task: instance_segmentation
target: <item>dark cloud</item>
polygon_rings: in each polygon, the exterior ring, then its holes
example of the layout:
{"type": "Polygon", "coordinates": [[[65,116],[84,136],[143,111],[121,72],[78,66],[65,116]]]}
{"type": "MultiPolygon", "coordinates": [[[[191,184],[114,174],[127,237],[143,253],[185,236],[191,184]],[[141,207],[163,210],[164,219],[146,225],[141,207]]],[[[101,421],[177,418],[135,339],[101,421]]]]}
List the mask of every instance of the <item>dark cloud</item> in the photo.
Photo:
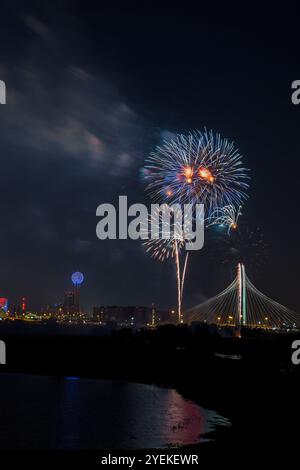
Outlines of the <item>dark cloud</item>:
{"type": "MultiPolygon", "coordinates": [[[[8,104],[0,114],[2,166],[5,196],[0,203],[3,216],[7,220],[1,236],[7,247],[5,257],[8,266],[4,291],[15,300],[25,292],[30,293],[33,307],[62,295],[65,285],[63,280],[76,266],[89,271],[92,259],[96,256],[101,266],[103,253],[107,248],[98,244],[95,234],[96,219],[95,212],[98,204],[115,199],[121,191],[130,186],[142,163],[142,154],[139,140],[145,129],[143,121],[113,84],[97,70],[89,70],[80,63],[85,51],[83,46],[75,64],[67,53],[75,42],[80,44],[79,21],[75,21],[77,29],[70,24],[68,31],[62,30],[57,22],[50,19],[47,25],[33,14],[25,12],[21,15],[23,26],[18,28],[26,42],[26,55],[15,52],[13,66],[8,68],[5,63],[0,63],[1,75],[8,85],[8,104]],[[19,269],[20,258],[14,255],[17,249],[22,250],[22,263],[27,265],[29,281],[24,283],[24,276],[13,276],[19,269]],[[45,285],[38,293],[35,288],[38,276],[45,280],[45,285]],[[44,267],[42,275],[36,265],[44,267]],[[56,275],[52,282],[48,282],[49,277],[56,275]],[[39,262],[33,259],[39,255],[39,262]],[[60,274],[55,272],[58,265],[60,274]]],[[[105,275],[104,264],[99,271],[95,270],[90,277],[89,291],[94,295],[100,280],[105,275]]],[[[113,249],[105,261],[116,265],[126,259],[126,247],[117,255],[113,249]]],[[[113,301],[114,285],[113,279],[112,284],[107,290],[106,299],[99,296],[99,301],[113,301]]],[[[89,298],[86,303],[91,307],[89,298]]]]}

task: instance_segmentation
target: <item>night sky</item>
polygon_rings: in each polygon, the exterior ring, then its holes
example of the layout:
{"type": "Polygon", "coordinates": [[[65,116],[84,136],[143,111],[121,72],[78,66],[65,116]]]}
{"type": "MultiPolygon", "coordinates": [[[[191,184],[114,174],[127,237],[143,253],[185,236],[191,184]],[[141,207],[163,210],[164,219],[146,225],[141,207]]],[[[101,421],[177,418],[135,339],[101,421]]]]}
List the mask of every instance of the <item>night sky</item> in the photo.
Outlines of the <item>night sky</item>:
{"type": "MultiPolygon", "coordinates": [[[[7,296],[13,304],[24,294],[34,310],[63,298],[63,291],[71,287],[70,276],[74,270],[83,271],[86,279],[82,292],[83,303],[88,311],[96,304],[150,305],[154,301],[163,309],[176,304],[175,272],[172,263],[161,264],[151,259],[139,241],[99,241],[96,237],[96,207],[103,202],[117,203],[118,195],[128,195],[130,203],[147,201],[140,171],[149,152],[166,137],[206,126],[235,141],[251,174],[251,186],[242,217],[244,225],[262,230],[267,250],[257,256],[265,261],[252,267],[255,256],[249,255],[249,275],[253,283],[267,295],[296,310],[300,310],[299,289],[299,139],[300,107],[291,103],[291,82],[300,78],[298,13],[294,10],[259,9],[211,7],[185,2],[178,9],[174,4],[103,8],[102,2],[80,1],[1,1],[0,77],[7,85],[7,105],[0,105],[0,145],[1,165],[0,296],[7,296]]],[[[192,254],[184,303],[191,306],[224,288],[232,279],[234,266],[222,262],[209,235],[203,250],[192,254]]]]}

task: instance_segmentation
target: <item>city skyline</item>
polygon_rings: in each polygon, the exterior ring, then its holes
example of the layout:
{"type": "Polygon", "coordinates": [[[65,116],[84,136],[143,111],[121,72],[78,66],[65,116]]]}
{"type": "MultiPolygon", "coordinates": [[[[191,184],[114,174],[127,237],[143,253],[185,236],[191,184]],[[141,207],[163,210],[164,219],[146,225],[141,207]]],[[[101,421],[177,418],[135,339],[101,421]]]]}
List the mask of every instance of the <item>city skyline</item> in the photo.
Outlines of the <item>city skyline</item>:
{"type": "Polygon", "coordinates": [[[0,385],[0,437],[1,461],[53,466],[95,468],[109,463],[133,468],[148,465],[189,463],[204,468],[242,467],[245,462],[269,468],[276,461],[293,462],[298,443],[294,425],[299,419],[300,360],[299,233],[299,207],[300,137],[299,15],[296,6],[229,4],[225,2],[133,2],[101,2],[93,0],[0,0],[1,21],[0,34],[0,385]]]}
{"type": "MultiPolygon", "coordinates": [[[[205,6],[201,12],[205,20],[200,31],[192,14],[162,7],[158,16],[152,12],[122,10],[126,21],[111,8],[99,9],[99,14],[91,13],[76,1],[71,4],[56,5],[57,10],[49,4],[3,2],[3,12],[6,22],[0,33],[1,45],[0,78],[6,82],[7,103],[0,108],[2,180],[1,214],[2,212],[0,290],[1,297],[32,299],[33,308],[60,297],[61,285],[67,288],[69,273],[80,269],[86,274],[86,309],[91,310],[101,297],[103,304],[133,304],[150,305],[154,302],[167,309],[174,307],[176,294],[174,286],[175,274],[172,263],[159,266],[148,257],[141,243],[130,240],[98,241],[95,232],[97,206],[104,202],[115,203],[119,195],[126,194],[130,203],[147,201],[141,170],[150,152],[166,138],[206,126],[235,141],[252,173],[249,200],[241,218],[252,229],[261,228],[268,247],[268,260],[251,278],[268,295],[296,311],[300,310],[297,288],[298,247],[297,232],[297,178],[299,143],[297,136],[299,109],[291,102],[291,83],[295,80],[294,61],[296,50],[293,29],[286,27],[292,19],[273,11],[267,18],[236,10],[234,25],[224,34],[223,26],[226,9],[205,6]],[[284,50],[283,67],[278,67],[278,50],[284,50]],[[278,24],[286,36],[277,38],[278,24]],[[65,19],[62,25],[57,16],[58,10],[65,19]],[[170,69],[175,71],[176,79],[170,78],[170,69]],[[256,25],[256,35],[252,36],[253,21],[256,25]],[[9,40],[15,30],[14,41],[9,40]]],[[[233,258],[230,268],[211,258],[212,243],[208,234],[203,248],[191,262],[185,298],[186,309],[219,292],[230,281],[236,262],[233,258]]]]}

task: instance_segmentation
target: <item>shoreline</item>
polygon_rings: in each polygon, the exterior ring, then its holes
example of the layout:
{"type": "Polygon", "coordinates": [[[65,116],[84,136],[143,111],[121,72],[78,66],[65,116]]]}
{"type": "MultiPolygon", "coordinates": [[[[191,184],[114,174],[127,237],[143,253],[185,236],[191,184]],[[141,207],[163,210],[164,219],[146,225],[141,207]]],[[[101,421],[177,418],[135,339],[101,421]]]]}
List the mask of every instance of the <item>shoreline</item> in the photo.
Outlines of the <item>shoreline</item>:
{"type": "MultiPolygon", "coordinates": [[[[209,336],[205,332],[191,333],[186,330],[164,328],[156,332],[142,332],[136,335],[129,331],[123,331],[108,337],[68,337],[27,335],[7,336],[8,365],[0,367],[0,372],[27,373],[40,375],[67,376],[108,380],[114,379],[173,388],[185,399],[190,400],[204,408],[213,410],[230,420],[232,426],[212,433],[208,437],[217,440],[164,450],[166,452],[195,452],[204,459],[209,458],[215,462],[222,461],[220,456],[233,446],[249,456],[249,444],[257,445],[261,452],[269,458],[269,446],[276,447],[282,452],[297,444],[297,438],[291,429],[289,417],[293,416],[295,420],[300,419],[300,411],[298,405],[298,392],[300,385],[300,376],[296,367],[289,369],[290,343],[293,338],[274,337],[266,341],[260,339],[223,341],[209,336]],[[232,360],[215,356],[215,352],[226,354],[238,354],[242,356],[242,360],[232,360]]],[[[91,456],[97,456],[97,451],[91,451],[91,456]]]]}

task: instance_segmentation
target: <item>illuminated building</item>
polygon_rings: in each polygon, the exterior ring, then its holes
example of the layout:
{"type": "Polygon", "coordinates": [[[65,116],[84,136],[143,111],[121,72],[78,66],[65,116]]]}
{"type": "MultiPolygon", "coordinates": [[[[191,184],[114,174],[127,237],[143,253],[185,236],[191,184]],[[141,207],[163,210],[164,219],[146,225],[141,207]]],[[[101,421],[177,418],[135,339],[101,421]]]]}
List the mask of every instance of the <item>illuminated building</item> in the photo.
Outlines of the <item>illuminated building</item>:
{"type": "Polygon", "coordinates": [[[70,314],[78,312],[79,308],[79,305],[76,304],[75,297],[75,292],[73,291],[66,291],[64,294],[64,301],[63,305],[64,313],[66,314],[70,314]]]}
{"type": "Polygon", "coordinates": [[[121,326],[144,326],[148,324],[151,320],[151,311],[148,307],[140,306],[100,306],[98,307],[94,307],[93,312],[93,320],[99,323],[115,322],[121,326]]]}
{"type": "Polygon", "coordinates": [[[26,311],[27,304],[25,296],[24,298],[23,296],[21,300],[21,304],[20,313],[23,315],[25,315],[26,311]]]}
{"type": "Polygon", "coordinates": [[[154,302],[152,305],[151,318],[151,326],[154,327],[157,325],[156,310],[154,302]]]}
{"type": "Polygon", "coordinates": [[[8,299],[3,297],[1,297],[0,300],[0,309],[2,309],[6,314],[8,310],[8,299]]]}
{"type": "Polygon", "coordinates": [[[80,299],[80,287],[84,279],[84,275],[80,272],[76,272],[72,274],[71,278],[73,285],[73,290],[67,291],[65,292],[64,297],[63,308],[62,308],[65,319],[69,321],[76,321],[85,318],[81,308],[80,299]]]}
{"type": "Polygon", "coordinates": [[[158,311],[154,304],[150,307],[142,306],[118,306],[114,305],[110,306],[106,305],[93,307],[93,320],[98,323],[106,324],[109,322],[114,322],[121,327],[138,327],[156,326],[160,324],[170,323],[174,323],[174,318],[171,317],[170,312],[158,311]]]}

